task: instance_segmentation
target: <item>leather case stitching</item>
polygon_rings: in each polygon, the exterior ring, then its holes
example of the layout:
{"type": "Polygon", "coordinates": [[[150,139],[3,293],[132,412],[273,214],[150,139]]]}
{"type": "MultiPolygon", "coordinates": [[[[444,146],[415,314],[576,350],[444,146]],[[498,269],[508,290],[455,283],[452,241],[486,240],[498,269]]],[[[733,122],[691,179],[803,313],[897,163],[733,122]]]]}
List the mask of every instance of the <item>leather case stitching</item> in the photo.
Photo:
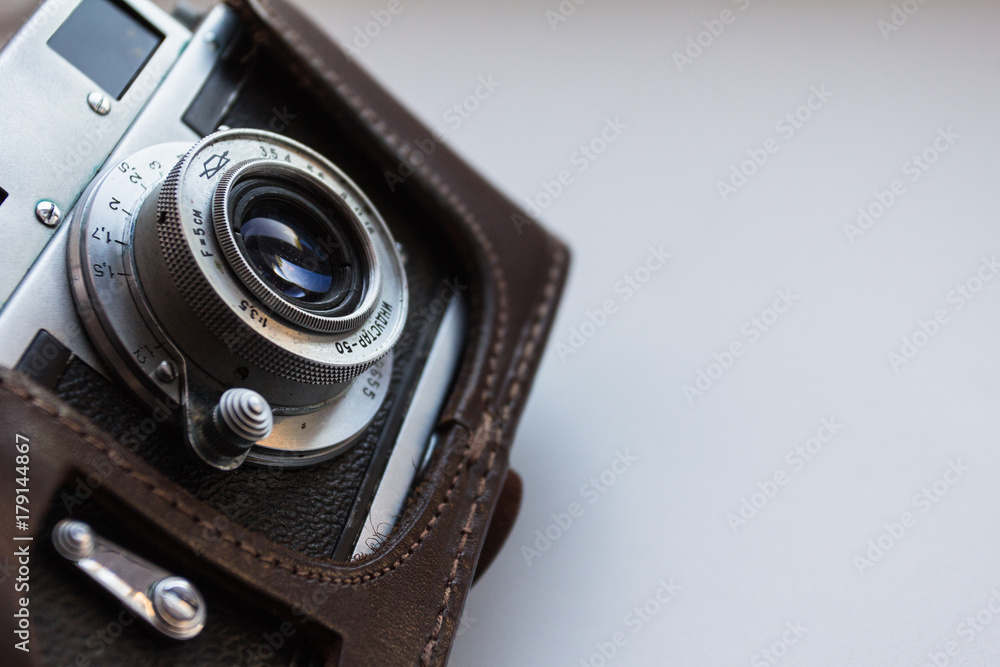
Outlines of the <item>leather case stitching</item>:
{"type": "MultiPolygon", "coordinates": [[[[115,466],[147,488],[151,494],[161,499],[181,514],[235,548],[239,549],[270,566],[285,570],[297,576],[342,584],[358,584],[378,577],[396,568],[412,554],[430,532],[449,504],[471,455],[471,443],[466,445],[461,461],[442,502],[418,538],[400,558],[378,571],[352,577],[341,577],[322,572],[309,571],[277,557],[267,556],[228,532],[218,530],[211,522],[205,520],[173,493],[159,486],[155,480],[133,468],[131,464],[89,431],[88,424],[63,408],[50,402],[41,393],[3,381],[4,389],[31,403],[36,408],[55,418],[57,422],[70,430],[101,453],[115,466]]],[[[518,377],[508,393],[510,400],[504,405],[503,415],[509,415],[529,366],[529,362],[554,301],[555,287],[559,280],[564,254],[560,247],[553,256],[556,261],[550,269],[550,277],[545,290],[545,298],[539,307],[532,330],[532,338],[527,346],[518,369],[518,377]]],[[[477,504],[485,492],[485,482],[495,462],[495,446],[499,443],[502,432],[498,430],[484,476],[478,489],[477,504]]]]}
{"type": "MultiPolygon", "coordinates": [[[[507,400],[502,410],[501,419],[505,422],[510,416],[512,407],[518,399],[522,382],[527,374],[544,326],[555,300],[556,289],[565,259],[565,252],[558,246],[553,255],[553,264],[550,268],[548,281],[527,343],[524,348],[516,374],[516,379],[508,391],[507,400]]],[[[497,428],[496,435],[484,473],[480,480],[475,501],[472,505],[463,528],[463,534],[457,549],[448,583],[446,587],[441,606],[431,633],[421,655],[422,665],[430,664],[430,659],[436,646],[450,600],[451,592],[457,577],[458,565],[464,553],[473,518],[487,490],[487,479],[492,472],[503,431],[497,428]]]]}

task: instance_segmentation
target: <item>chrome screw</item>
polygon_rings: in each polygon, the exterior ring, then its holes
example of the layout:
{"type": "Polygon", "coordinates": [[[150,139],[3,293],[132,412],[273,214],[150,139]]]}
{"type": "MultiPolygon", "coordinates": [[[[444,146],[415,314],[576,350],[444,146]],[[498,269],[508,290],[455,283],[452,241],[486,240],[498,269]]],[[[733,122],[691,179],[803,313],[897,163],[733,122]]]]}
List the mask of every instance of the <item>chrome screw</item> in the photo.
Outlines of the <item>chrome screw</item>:
{"type": "Polygon", "coordinates": [[[61,212],[59,208],[54,202],[47,200],[43,200],[37,203],[35,210],[36,217],[42,224],[53,228],[57,226],[61,218],[61,212]]]}
{"type": "Polygon", "coordinates": [[[181,577],[171,576],[159,581],[154,587],[151,597],[156,614],[162,621],[176,631],[181,632],[193,630],[204,623],[203,600],[198,592],[189,581],[181,577]]]}
{"type": "Polygon", "coordinates": [[[107,95],[98,91],[96,91],[89,94],[87,98],[87,103],[94,112],[100,115],[107,115],[111,109],[111,102],[107,95]]]}
{"type": "Polygon", "coordinates": [[[164,383],[172,383],[177,377],[177,372],[176,367],[172,361],[168,360],[163,360],[157,367],[154,373],[157,380],[164,383]]]}

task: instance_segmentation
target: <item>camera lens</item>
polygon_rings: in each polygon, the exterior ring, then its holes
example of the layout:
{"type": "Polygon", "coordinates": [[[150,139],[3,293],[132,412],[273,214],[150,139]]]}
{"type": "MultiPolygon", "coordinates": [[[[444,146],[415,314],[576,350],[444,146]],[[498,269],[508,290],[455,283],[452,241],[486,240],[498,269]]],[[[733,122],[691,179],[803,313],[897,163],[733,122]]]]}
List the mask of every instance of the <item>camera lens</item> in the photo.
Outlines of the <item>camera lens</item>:
{"type": "Polygon", "coordinates": [[[157,319],[182,351],[223,386],[235,378],[276,405],[298,409],[317,405],[345,391],[346,384],[391,352],[401,335],[407,315],[408,289],[403,261],[385,221],[357,185],[320,154],[288,138],[258,129],[223,130],[199,141],[179,159],[161,185],[155,200],[140,211],[141,224],[135,224],[135,271],[157,319]]]}
{"type": "Polygon", "coordinates": [[[331,198],[309,192],[305,184],[277,174],[262,177],[248,177],[234,184],[230,193],[231,219],[237,243],[258,277],[284,298],[307,310],[329,316],[336,316],[353,311],[363,299],[369,269],[357,234],[341,207],[331,198]]]}
{"type": "Polygon", "coordinates": [[[213,225],[229,265],[246,287],[275,313],[299,327],[318,332],[343,332],[355,329],[370,316],[378,303],[381,287],[381,269],[370,233],[359,217],[366,214],[360,208],[348,206],[342,197],[313,173],[272,160],[248,160],[239,164],[221,178],[213,198],[213,225]]]}

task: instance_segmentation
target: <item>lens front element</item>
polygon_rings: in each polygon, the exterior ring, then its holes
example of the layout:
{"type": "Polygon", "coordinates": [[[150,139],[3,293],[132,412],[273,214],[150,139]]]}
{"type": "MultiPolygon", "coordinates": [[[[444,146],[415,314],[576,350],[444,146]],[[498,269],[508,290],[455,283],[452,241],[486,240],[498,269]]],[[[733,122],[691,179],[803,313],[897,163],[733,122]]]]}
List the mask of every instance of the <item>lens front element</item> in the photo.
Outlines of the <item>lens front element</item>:
{"type": "Polygon", "coordinates": [[[267,305],[295,324],[316,331],[343,331],[357,326],[376,307],[381,280],[376,252],[362,222],[333,191],[311,174],[274,160],[251,160],[237,166],[222,177],[214,198],[214,228],[225,255],[233,269],[250,290],[267,305]]]}
{"type": "MultiPolygon", "coordinates": [[[[331,292],[334,284],[334,270],[319,245],[315,236],[307,229],[293,220],[287,219],[281,209],[265,205],[252,209],[248,214],[248,220],[240,225],[238,229],[240,243],[257,274],[267,283],[286,297],[312,303],[320,300],[331,292]]],[[[344,292],[343,287],[353,273],[353,267],[348,263],[338,264],[338,289],[334,291],[338,296],[344,292]]]]}
{"type": "MultiPolygon", "coordinates": [[[[249,202],[242,201],[237,205],[233,225],[240,245],[258,275],[267,283],[286,297],[314,304],[327,298],[334,286],[335,269],[320,243],[322,231],[315,218],[301,208],[296,201],[282,201],[281,193],[271,194],[267,185],[252,185],[266,192],[251,190],[256,200],[249,202]]],[[[336,273],[337,286],[335,299],[339,300],[356,269],[351,262],[338,257],[336,273]]]]}

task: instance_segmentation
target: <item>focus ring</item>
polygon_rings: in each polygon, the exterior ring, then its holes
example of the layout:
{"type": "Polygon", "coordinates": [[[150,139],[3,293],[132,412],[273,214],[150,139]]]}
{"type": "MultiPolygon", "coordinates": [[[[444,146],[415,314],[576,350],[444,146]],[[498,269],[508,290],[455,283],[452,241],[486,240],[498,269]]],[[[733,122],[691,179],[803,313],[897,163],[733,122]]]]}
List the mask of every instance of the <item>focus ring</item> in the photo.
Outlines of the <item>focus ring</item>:
{"type": "MultiPolygon", "coordinates": [[[[213,225],[217,239],[230,266],[243,283],[265,304],[276,313],[287,320],[312,330],[325,333],[339,333],[357,328],[371,315],[377,304],[381,289],[381,276],[378,265],[378,259],[370,243],[366,247],[372,249],[367,259],[372,268],[370,272],[370,285],[361,305],[353,314],[341,317],[329,317],[314,313],[294,305],[278,294],[257,275],[238,246],[230,219],[229,204],[230,188],[250,169],[267,168],[278,171],[289,169],[280,163],[262,159],[244,161],[231,169],[222,176],[213,199],[213,225]]],[[[313,180],[312,176],[301,171],[294,176],[303,180],[313,180]]],[[[357,224],[362,237],[365,231],[357,224]]]]}
{"type": "Polygon", "coordinates": [[[335,384],[348,381],[371,367],[383,354],[356,365],[338,366],[323,363],[296,355],[272,343],[241,321],[218,295],[201,272],[183,232],[180,213],[179,191],[182,172],[199,146],[195,145],[172,169],[163,184],[158,202],[158,236],[162,253],[172,279],[188,305],[207,328],[240,357],[269,373],[294,381],[310,384],[335,384]]]}

